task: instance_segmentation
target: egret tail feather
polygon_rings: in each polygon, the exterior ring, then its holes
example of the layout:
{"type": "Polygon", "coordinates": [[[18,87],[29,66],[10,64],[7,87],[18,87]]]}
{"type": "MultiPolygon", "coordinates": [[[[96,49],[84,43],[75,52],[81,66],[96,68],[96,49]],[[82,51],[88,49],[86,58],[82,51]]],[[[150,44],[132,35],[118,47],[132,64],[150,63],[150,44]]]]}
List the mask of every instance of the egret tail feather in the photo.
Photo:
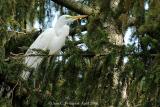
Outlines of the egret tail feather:
{"type": "Polygon", "coordinates": [[[23,80],[28,80],[29,76],[30,76],[30,72],[27,70],[23,70],[21,74],[22,75],[20,75],[23,80]]]}

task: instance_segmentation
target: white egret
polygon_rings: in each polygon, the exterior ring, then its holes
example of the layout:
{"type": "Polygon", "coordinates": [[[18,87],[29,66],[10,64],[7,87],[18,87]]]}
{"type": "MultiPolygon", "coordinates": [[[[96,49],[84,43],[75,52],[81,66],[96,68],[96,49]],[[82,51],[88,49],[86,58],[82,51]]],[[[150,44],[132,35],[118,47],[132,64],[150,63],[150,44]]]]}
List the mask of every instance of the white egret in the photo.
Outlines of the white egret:
{"type": "MultiPolygon", "coordinates": [[[[74,21],[79,19],[87,17],[87,15],[73,16],[67,15],[63,15],[61,16],[60,16],[55,25],[53,28],[46,29],[43,33],[41,33],[35,41],[34,41],[25,54],[24,65],[25,63],[27,67],[36,69],[43,59],[43,56],[30,56],[30,54],[37,54],[37,52],[32,49],[39,49],[44,51],[49,50],[49,55],[53,55],[61,50],[62,46],[65,44],[65,40],[66,38],[69,34],[69,24],[70,24],[74,21]]],[[[23,70],[21,77],[25,80],[27,80],[30,74],[31,73],[27,70],[23,70]]]]}

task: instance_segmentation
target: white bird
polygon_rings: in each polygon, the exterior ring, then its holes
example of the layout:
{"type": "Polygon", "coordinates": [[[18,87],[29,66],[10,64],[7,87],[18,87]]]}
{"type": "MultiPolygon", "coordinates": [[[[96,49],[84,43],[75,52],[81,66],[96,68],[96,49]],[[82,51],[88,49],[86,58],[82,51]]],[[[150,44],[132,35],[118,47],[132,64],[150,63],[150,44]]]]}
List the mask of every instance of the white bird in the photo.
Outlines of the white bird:
{"type": "MultiPolygon", "coordinates": [[[[70,24],[74,21],[79,19],[87,17],[87,15],[73,16],[67,15],[64,15],[60,16],[56,23],[54,27],[52,28],[47,29],[39,35],[37,39],[34,41],[25,54],[24,65],[25,63],[27,67],[36,69],[39,65],[43,59],[43,56],[35,56],[37,53],[34,49],[42,50],[44,51],[49,50],[49,55],[53,55],[60,51],[63,46],[64,46],[66,38],[69,34],[69,24],[70,24]],[[29,56],[33,54],[35,55],[33,56],[29,56]]],[[[30,74],[31,73],[27,70],[23,70],[21,76],[24,80],[27,80],[30,74]]]]}

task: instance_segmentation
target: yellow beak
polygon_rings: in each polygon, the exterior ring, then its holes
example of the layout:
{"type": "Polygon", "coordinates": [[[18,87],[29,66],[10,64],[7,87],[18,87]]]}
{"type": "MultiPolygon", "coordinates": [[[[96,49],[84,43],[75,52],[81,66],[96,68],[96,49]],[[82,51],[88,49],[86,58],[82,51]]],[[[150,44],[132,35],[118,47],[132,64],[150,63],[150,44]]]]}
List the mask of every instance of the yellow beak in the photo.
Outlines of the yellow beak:
{"type": "Polygon", "coordinates": [[[72,16],[73,19],[76,20],[88,17],[88,15],[82,15],[78,16],[72,16]]]}

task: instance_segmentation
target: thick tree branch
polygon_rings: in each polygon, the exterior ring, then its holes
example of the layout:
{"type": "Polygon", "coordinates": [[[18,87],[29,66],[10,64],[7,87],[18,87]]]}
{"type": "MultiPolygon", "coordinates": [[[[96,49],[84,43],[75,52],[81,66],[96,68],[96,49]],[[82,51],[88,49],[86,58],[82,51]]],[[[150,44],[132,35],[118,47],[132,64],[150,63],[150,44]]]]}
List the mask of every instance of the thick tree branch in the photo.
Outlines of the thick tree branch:
{"type": "Polygon", "coordinates": [[[79,2],[77,2],[73,0],[51,0],[54,2],[60,5],[64,6],[69,9],[74,11],[80,14],[90,15],[94,13],[97,13],[98,11],[86,5],[82,4],[79,2]]]}

